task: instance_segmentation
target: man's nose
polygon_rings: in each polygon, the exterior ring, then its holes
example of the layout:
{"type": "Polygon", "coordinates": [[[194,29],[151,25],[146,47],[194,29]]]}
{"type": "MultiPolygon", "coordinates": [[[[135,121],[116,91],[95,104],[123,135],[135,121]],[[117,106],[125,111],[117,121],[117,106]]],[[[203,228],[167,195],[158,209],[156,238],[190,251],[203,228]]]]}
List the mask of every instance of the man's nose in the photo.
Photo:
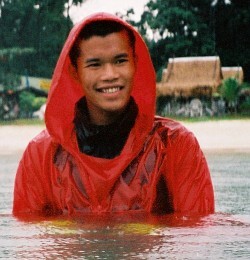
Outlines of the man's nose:
{"type": "Polygon", "coordinates": [[[109,64],[105,64],[103,68],[102,79],[103,80],[113,80],[118,78],[118,73],[116,69],[114,64],[107,63],[109,64]]]}

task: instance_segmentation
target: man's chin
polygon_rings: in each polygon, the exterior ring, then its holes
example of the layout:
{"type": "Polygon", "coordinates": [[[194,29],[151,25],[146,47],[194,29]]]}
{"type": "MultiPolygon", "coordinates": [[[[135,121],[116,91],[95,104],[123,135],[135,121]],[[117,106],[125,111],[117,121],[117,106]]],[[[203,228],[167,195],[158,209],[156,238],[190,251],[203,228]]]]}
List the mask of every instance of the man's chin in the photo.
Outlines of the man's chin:
{"type": "Polygon", "coordinates": [[[104,107],[106,108],[104,110],[107,112],[118,114],[123,112],[126,108],[128,104],[128,102],[115,102],[111,103],[104,107]]]}

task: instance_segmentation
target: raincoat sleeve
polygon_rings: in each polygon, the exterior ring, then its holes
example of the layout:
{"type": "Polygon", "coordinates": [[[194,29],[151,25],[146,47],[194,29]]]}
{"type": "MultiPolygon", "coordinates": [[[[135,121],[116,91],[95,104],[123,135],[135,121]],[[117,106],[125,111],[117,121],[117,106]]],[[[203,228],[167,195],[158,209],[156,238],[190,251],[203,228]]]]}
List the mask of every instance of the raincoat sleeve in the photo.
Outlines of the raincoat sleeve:
{"type": "Polygon", "coordinates": [[[47,143],[44,140],[44,133],[42,133],[39,138],[32,140],[27,147],[19,164],[16,176],[14,190],[13,213],[15,215],[30,213],[40,215],[44,215],[51,214],[54,209],[53,203],[51,203],[52,199],[52,192],[51,192],[49,171],[48,169],[50,166],[49,158],[51,153],[47,143]]]}
{"type": "Polygon", "coordinates": [[[168,166],[171,170],[168,173],[168,177],[169,189],[171,192],[173,204],[174,212],[178,213],[199,214],[208,214],[214,212],[214,195],[212,183],[208,166],[206,160],[195,136],[185,128],[183,126],[178,136],[175,132],[170,139],[169,145],[171,151],[168,158],[168,166]]]}

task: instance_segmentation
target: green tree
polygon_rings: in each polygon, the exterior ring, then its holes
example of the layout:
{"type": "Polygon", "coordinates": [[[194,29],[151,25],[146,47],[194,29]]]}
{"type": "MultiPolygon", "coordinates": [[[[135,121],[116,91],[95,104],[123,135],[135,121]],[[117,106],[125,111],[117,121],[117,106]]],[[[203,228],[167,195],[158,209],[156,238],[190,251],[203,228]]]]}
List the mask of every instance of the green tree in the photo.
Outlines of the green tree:
{"type": "Polygon", "coordinates": [[[250,0],[153,0],[149,0],[146,6],[139,22],[135,22],[131,18],[133,11],[132,9],[128,10],[124,18],[137,27],[148,43],[152,58],[155,68],[159,75],[163,67],[165,67],[169,57],[184,56],[209,56],[216,55],[220,56],[223,66],[242,66],[244,71],[245,79],[250,81],[250,32],[249,28],[250,24],[250,0]]]}
{"type": "Polygon", "coordinates": [[[217,3],[214,7],[215,34],[216,42],[216,50],[221,59],[223,66],[238,66],[238,65],[243,67],[244,75],[245,80],[250,82],[250,29],[250,0],[231,0],[229,5],[224,2],[226,1],[217,1],[217,3]]]}
{"type": "Polygon", "coordinates": [[[152,55],[153,62],[157,71],[167,64],[166,63],[169,57],[182,56],[214,55],[214,43],[210,28],[207,22],[210,12],[210,7],[211,1],[205,0],[202,1],[203,5],[200,4],[200,1],[162,0],[150,0],[146,6],[139,22],[135,24],[143,35],[148,39],[150,51],[152,55]],[[205,15],[205,9],[207,12],[207,7],[209,12],[205,15]],[[149,34],[151,32],[151,40],[149,34]]]}
{"type": "Polygon", "coordinates": [[[20,56],[25,57],[25,55],[29,55],[29,54],[34,52],[35,51],[31,48],[9,48],[5,49],[1,49],[0,52],[0,78],[0,82],[4,87],[5,90],[15,90],[19,85],[20,87],[21,80],[15,65],[16,63],[16,57],[20,56]]]}
{"type": "Polygon", "coordinates": [[[15,66],[18,73],[23,74],[27,71],[28,74],[32,76],[51,77],[57,59],[69,30],[72,26],[72,22],[69,17],[67,10],[74,4],[77,4],[85,2],[85,0],[14,0],[1,0],[0,5],[0,39],[0,49],[13,48],[33,48],[35,52],[24,57],[19,56],[15,57],[15,66]]]}
{"type": "Polygon", "coordinates": [[[240,91],[240,86],[238,82],[235,78],[228,78],[224,80],[222,85],[220,89],[221,96],[225,99],[228,105],[229,111],[237,112],[238,99],[238,95],[240,91]]]}

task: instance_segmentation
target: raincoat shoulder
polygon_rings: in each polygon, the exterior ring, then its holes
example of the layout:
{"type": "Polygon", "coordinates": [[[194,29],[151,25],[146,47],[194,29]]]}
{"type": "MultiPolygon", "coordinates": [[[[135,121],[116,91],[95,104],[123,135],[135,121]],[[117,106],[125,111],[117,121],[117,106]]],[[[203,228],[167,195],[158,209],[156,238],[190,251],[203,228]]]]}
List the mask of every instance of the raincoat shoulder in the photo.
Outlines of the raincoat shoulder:
{"type": "Polygon", "coordinates": [[[173,120],[159,117],[155,117],[155,125],[158,126],[157,131],[160,135],[166,148],[165,153],[166,154],[164,162],[165,167],[164,171],[166,180],[173,205],[172,205],[174,212],[189,213],[202,213],[206,214],[214,212],[214,193],[210,173],[206,159],[194,134],[180,123],[173,120]]]}
{"type": "Polygon", "coordinates": [[[46,129],[38,135],[33,139],[29,143],[23,155],[18,167],[15,180],[14,198],[13,205],[13,214],[28,213],[32,213],[44,211],[45,210],[40,210],[45,208],[51,194],[51,186],[50,182],[51,178],[51,166],[53,163],[53,155],[55,151],[57,146],[53,141],[46,129]]]}

